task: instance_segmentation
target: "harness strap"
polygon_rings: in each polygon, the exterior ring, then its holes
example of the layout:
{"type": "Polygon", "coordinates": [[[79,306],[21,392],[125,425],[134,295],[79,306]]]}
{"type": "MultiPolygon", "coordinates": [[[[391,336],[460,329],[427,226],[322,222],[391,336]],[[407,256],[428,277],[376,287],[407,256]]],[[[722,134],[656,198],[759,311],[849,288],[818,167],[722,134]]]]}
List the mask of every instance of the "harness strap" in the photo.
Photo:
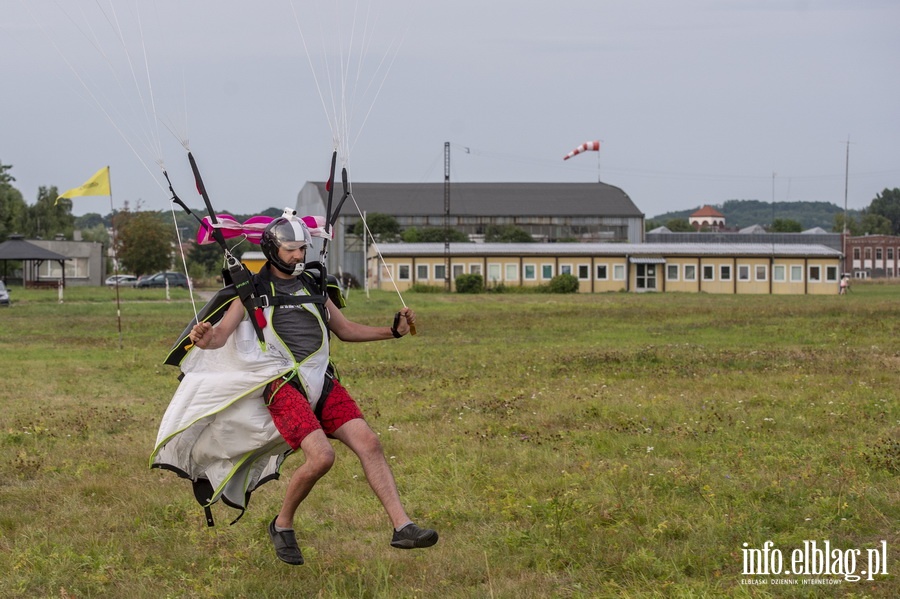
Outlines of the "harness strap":
{"type": "Polygon", "coordinates": [[[307,304],[325,304],[326,300],[325,296],[289,296],[281,295],[272,297],[268,295],[262,295],[250,300],[250,304],[255,308],[266,308],[270,306],[294,305],[307,304]]]}
{"type": "Polygon", "coordinates": [[[210,506],[210,502],[214,493],[211,483],[207,478],[200,478],[192,481],[193,491],[196,499],[201,506],[203,506],[208,527],[214,527],[214,520],[210,506]]]}
{"type": "Polygon", "coordinates": [[[259,298],[256,296],[250,273],[240,261],[229,254],[227,258],[228,271],[241,301],[245,308],[251,316],[250,320],[253,326],[260,343],[265,343],[265,339],[263,330],[267,324],[262,307],[258,304],[259,298]]]}

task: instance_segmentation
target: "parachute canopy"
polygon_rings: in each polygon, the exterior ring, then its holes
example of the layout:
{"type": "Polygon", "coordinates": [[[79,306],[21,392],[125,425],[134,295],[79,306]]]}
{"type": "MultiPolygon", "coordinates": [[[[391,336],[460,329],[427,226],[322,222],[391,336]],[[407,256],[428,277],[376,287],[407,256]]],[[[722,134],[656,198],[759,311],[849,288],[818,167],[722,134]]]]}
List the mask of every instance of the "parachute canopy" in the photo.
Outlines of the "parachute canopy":
{"type": "MultiPolygon", "coordinates": [[[[217,218],[218,223],[212,223],[209,216],[203,217],[197,233],[197,244],[204,245],[214,243],[213,232],[214,228],[220,230],[224,238],[244,237],[249,241],[258,245],[266,227],[274,218],[267,216],[254,216],[241,223],[232,216],[227,214],[219,214],[217,218]]],[[[305,216],[300,219],[305,223],[313,237],[330,238],[330,234],[325,227],[325,216],[305,216]]]]}

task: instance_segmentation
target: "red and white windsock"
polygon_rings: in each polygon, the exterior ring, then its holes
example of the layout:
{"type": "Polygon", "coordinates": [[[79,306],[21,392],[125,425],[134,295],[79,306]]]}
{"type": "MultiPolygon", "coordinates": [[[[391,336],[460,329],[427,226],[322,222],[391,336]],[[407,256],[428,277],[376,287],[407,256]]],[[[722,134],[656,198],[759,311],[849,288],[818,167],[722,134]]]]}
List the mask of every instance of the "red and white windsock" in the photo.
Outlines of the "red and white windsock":
{"type": "Polygon", "coordinates": [[[582,144],[567,154],[562,160],[567,160],[572,157],[580,153],[587,151],[599,151],[600,147],[600,141],[596,140],[592,141],[589,141],[582,144]]]}

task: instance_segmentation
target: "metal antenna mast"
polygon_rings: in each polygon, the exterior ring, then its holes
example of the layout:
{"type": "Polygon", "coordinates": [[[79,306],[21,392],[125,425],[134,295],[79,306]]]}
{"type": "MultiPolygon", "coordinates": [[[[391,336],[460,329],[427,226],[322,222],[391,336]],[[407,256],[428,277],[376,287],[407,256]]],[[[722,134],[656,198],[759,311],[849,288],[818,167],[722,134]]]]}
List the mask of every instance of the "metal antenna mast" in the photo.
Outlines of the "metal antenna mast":
{"type": "Polygon", "coordinates": [[[451,289],[450,266],[450,235],[449,231],[450,209],[450,142],[445,142],[444,147],[444,234],[445,240],[444,247],[445,269],[445,290],[450,293],[451,289]]]}
{"type": "Polygon", "coordinates": [[[842,248],[844,263],[846,267],[847,261],[846,251],[848,232],[848,224],[847,220],[848,206],[849,165],[849,156],[850,138],[849,134],[846,143],[845,172],[844,206],[843,228],[842,241],[843,246],[842,248]]]}

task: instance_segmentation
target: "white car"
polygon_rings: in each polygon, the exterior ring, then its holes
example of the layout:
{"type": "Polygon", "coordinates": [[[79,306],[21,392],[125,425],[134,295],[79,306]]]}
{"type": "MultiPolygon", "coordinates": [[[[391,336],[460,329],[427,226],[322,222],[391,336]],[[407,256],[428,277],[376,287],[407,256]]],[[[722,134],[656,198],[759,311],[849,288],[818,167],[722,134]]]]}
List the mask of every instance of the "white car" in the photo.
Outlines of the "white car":
{"type": "Polygon", "coordinates": [[[137,281],[137,277],[130,275],[114,275],[107,278],[105,282],[106,285],[112,287],[116,286],[116,282],[118,279],[118,286],[123,287],[134,287],[137,281]]]}

